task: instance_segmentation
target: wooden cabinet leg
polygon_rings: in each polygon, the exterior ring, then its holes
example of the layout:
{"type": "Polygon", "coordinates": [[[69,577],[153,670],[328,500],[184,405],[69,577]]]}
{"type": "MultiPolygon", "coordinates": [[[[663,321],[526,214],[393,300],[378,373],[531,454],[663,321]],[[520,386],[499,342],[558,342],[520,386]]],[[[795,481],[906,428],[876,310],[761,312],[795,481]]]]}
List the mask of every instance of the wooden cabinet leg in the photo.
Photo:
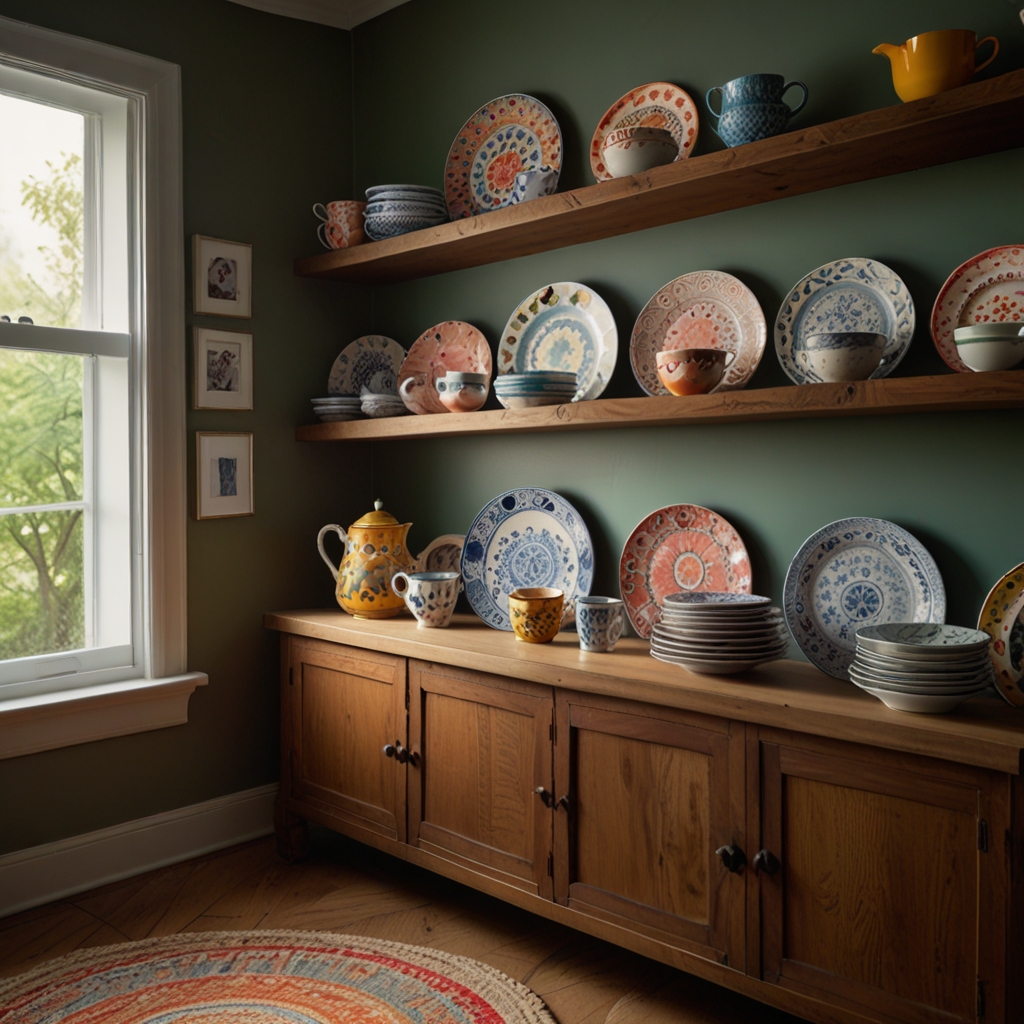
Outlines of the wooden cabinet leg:
{"type": "Polygon", "coordinates": [[[309,851],[309,843],[308,822],[287,810],[279,799],[275,812],[275,828],[278,854],[289,863],[299,862],[307,858],[309,851]]]}

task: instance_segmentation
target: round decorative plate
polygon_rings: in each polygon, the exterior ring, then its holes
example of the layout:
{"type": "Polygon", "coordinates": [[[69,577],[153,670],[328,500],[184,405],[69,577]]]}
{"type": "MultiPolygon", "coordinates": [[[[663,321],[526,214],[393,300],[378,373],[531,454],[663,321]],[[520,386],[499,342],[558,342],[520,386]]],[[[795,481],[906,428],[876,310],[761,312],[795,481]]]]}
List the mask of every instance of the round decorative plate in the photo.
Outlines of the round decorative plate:
{"type": "Polygon", "coordinates": [[[523,487],[508,491],[494,498],[478,513],[467,535],[461,558],[461,568],[467,599],[478,616],[494,628],[510,631],[507,597],[513,590],[523,587],[555,587],[565,592],[563,624],[572,620],[575,596],[589,594],[593,576],[593,546],[586,526],[576,509],[558,494],[541,488],[523,487]]]}
{"type": "Polygon", "coordinates": [[[850,258],[827,263],[800,280],[785,298],[775,323],[775,347],[781,365],[791,380],[798,384],[820,381],[817,376],[797,365],[792,355],[794,346],[800,347],[804,338],[815,333],[855,331],[883,334],[889,339],[884,351],[882,364],[871,374],[871,379],[883,378],[889,375],[902,359],[913,338],[916,317],[912,298],[902,279],[892,270],[877,260],[850,258]]]}
{"type": "Polygon", "coordinates": [[[547,285],[528,296],[511,315],[504,329],[497,351],[498,374],[550,371],[573,372],[577,377],[577,390],[573,401],[595,399],[604,391],[614,370],[618,347],[618,333],[611,311],[599,294],[576,282],[558,282],[547,285]]]}
{"type": "Polygon", "coordinates": [[[996,688],[1008,703],[1016,707],[1024,706],[1024,602],[1024,562],[1003,576],[988,594],[979,616],[978,627],[992,638],[989,651],[994,673],[996,688]]]}
{"type": "Polygon", "coordinates": [[[625,127],[640,126],[663,129],[670,132],[679,149],[676,161],[687,158],[692,152],[697,138],[699,122],[697,107],[690,95],[675,84],[656,82],[637,87],[626,94],[608,109],[597,126],[590,146],[590,160],[593,173],[597,182],[609,180],[613,177],[603,164],[602,143],[611,131],[625,127]]]}
{"type": "Polygon", "coordinates": [[[799,647],[814,665],[835,678],[848,679],[848,670],[856,650],[856,631],[862,627],[894,622],[943,623],[947,604],[942,578],[929,552],[909,532],[890,522],[873,518],[853,518],[836,521],[815,532],[800,548],[788,569],[784,590],[784,607],[787,623],[799,647]]]}
{"type": "Polygon", "coordinates": [[[733,351],[736,355],[713,392],[734,390],[744,387],[756,369],[765,349],[767,334],[765,317],[755,297],[748,287],[732,275],[717,271],[698,271],[678,277],[656,292],[641,311],[633,330],[630,345],[630,355],[633,372],[642,389],[649,395],[669,395],[658,375],[656,361],[658,351],[676,348],[713,348],[733,351]]]}
{"type": "Polygon", "coordinates": [[[464,535],[447,534],[436,538],[417,556],[418,571],[425,572],[443,572],[448,571],[461,572],[461,555],[465,540],[464,535]]]}
{"type": "Polygon", "coordinates": [[[952,368],[960,372],[972,372],[958,355],[953,333],[956,328],[994,322],[1024,322],[1024,245],[994,247],[973,257],[953,272],[940,290],[933,307],[930,324],[933,341],[942,359],[952,368]]]}
{"type": "Polygon", "coordinates": [[[400,368],[406,356],[406,351],[399,343],[385,336],[370,335],[358,338],[345,347],[334,362],[329,376],[328,393],[332,395],[346,395],[359,396],[363,385],[375,393],[397,395],[397,380],[400,368]]]}
{"type": "Polygon", "coordinates": [[[426,331],[415,341],[401,365],[398,376],[399,393],[411,412],[420,414],[449,412],[439,399],[436,389],[436,378],[450,371],[484,373],[490,376],[492,367],[491,355],[487,340],[478,329],[467,323],[459,321],[448,321],[434,326],[426,331]],[[414,381],[405,394],[400,390],[410,377],[414,381]]]}
{"type": "MultiPolygon", "coordinates": [[[[445,196],[448,210],[452,220],[478,215],[508,204],[519,172],[548,168],[560,173],[562,158],[562,139],[559,125],[550,110],[537,99],[523,94],[510,94],[493,100],[474,114],[460,131],[451,146],[445,168],[445,196]]],[[[557,185],[557,173],[549,191],[554,192],[557,185]]]]}
{"type": "Polygon", "coordinates": [[[751,569],[747,550],[735,528],[723,517],[705,507],[689,504],[666,506],[646,516],[631,533],[625,544],[620,561],[620,590],[630,622],[640,637],[649,638],[654,625],[661,620],[661,607],[667,595],[681,591],[751,592],[751,569]]]}

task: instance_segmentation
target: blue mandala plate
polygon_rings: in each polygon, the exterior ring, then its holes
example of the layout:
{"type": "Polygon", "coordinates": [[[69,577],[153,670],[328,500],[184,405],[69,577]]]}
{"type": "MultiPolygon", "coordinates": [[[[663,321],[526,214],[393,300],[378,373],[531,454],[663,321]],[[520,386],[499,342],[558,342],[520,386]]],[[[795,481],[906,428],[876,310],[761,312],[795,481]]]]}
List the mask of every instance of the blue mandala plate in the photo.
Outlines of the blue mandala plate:
{"type": "Polygon", "coordinates": [[[331,369],[328,386],[328,394],[359,396],[363,385],[375,394],[388,394],[397,396],[397,381],[400,368],[406,356],[406,351],[398,342],[384,336],[368,335],[359,338],[347,345],[335,361],[331,369]]]}
{"type": "Polygon", "coordinates": [[[815,666],[836,678],[849,679],[848,671],[856,650],[856,631],[863,627],[895,622],[944,623],[946,603],[943,581],[931,555],[910,533],[893,523],[873,518],[853,518],[836,521],[814,533],[802,546],[789,567],[783,591],[786,621],[799,647],[815,666]]]}
{"type": "Polygon", "coordinates": [[[525,487],[508,491],[494,498],[479,512],[466,536],[462,552],[461,569],[467,598],[474,611],[492,628],[511,630],[507,600],[509,593],[521,587],[555,587],[565,592],[564,623],[572,620],[575,596],[589,594],[593,576],[593,547],[589,533],[579,513],[561,496],[545,489],[525,487]]]}

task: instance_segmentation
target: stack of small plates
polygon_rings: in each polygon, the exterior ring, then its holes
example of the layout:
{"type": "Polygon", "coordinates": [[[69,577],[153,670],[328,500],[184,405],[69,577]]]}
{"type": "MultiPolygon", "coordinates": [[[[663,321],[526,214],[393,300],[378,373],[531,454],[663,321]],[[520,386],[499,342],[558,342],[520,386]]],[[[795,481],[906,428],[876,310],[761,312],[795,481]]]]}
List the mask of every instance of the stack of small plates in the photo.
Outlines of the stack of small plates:
{"type": "Polygon", "coordinates": [[[572,372],[548,371],[530,371],[530,372],[502,374],[495,378],[493,385],[495,394],[501,404],[508,409],[519,409],[537,406],[563,404],[572,401],[577,391],[577,375],[572,372]]]}
{"type": "Polygon", "coordinates": [[[447,222],[449,215],[443,193],[439,190],[427,186],[398,184],[374,186],[366,190],[367,204],[364,214],[366,232],[375,241],[447,222]]]}
{"type": "Polygon", "coordinates": [[[666,594],[661,611],[661,621],[652,628],[651,653],[658,660],[681,665],[697,673],[716,674],[741,672],[767,661],[777,660],[786,654],[788,643],[781,609],[772,606],[769,598],[745,593],[691,592],[666,594]]]}
{"type": "Polygon", "coordinates": [[[849,671],[851,681],[894,709],[913,712],[940,713],[950,711],[962,702],[985,691],[993,682],[988,650],[991,637],[983,631],[957,626],[926,623],[892,623],[862,628],[856,632],[857,649],[849,671]]]}
{"type": "Polygon", "coordinates": [[[362,417],[361,400],[358,396],[333,395],[325,398],[315,398],[311,400],[314,411],[320,420],[326,422],[346,421],[362,417]]]}

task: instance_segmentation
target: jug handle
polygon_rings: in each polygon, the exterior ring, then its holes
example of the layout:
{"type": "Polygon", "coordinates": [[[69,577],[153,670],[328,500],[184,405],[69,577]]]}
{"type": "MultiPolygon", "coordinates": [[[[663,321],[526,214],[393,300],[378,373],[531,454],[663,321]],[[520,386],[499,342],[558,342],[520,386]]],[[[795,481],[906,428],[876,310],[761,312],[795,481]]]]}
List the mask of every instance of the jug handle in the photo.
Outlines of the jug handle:
{"type": "Polygon", "coordinates": [[[809,95],[807,87],[802,81],[795,80],[786,84],[783,89],[783,96],[790,87],[798,86],[802,89],[804,94],[803,99],[796,108],[791,108],[790,117],[794,116],[802,110],[806,104],[809,95]]]}
{"type": "MultiPolygon", "coordinates": [[[[990,64],[996,57],[999,51],[999,44],[998,39],[994,36],[988,36],[977,42],[976,47],[976,51],[986,42],[991,41],[993,44],[993,51],[989,58],[979,65],[976,65],[974,71],[975,74],[990,64]]],[[[1024,12],[1022,12],[1022,20],[1024,20],[1024,12]]]]}
{"type": "Polygon", "coordinates": [[[312,209],[314,215],[323,221],[330,220],[325,206],[321,203],[314,203],[312,209]]]}
{"type": "Polygon", "coordinates": [[[347,548],[348,542],[346,531],[337,524],[330,524],[325,526],[319,531],[317,539],[317,545],[320,555],[330,570],[335,580],[338,579],[339,572],[325,551],[323,544],[323,539],[326,533],[333,531],[337,533],[347,548]]]}
{"type": "Polygon", "coordinates": [[[715,86],[708,90],[705,97],[706,105],[710,114],[717,120],[721,117],[721,114],[714,111],[711,106],[711,95],[716,92],[721,94],[722,90],[722,87],[715,86]]]}

